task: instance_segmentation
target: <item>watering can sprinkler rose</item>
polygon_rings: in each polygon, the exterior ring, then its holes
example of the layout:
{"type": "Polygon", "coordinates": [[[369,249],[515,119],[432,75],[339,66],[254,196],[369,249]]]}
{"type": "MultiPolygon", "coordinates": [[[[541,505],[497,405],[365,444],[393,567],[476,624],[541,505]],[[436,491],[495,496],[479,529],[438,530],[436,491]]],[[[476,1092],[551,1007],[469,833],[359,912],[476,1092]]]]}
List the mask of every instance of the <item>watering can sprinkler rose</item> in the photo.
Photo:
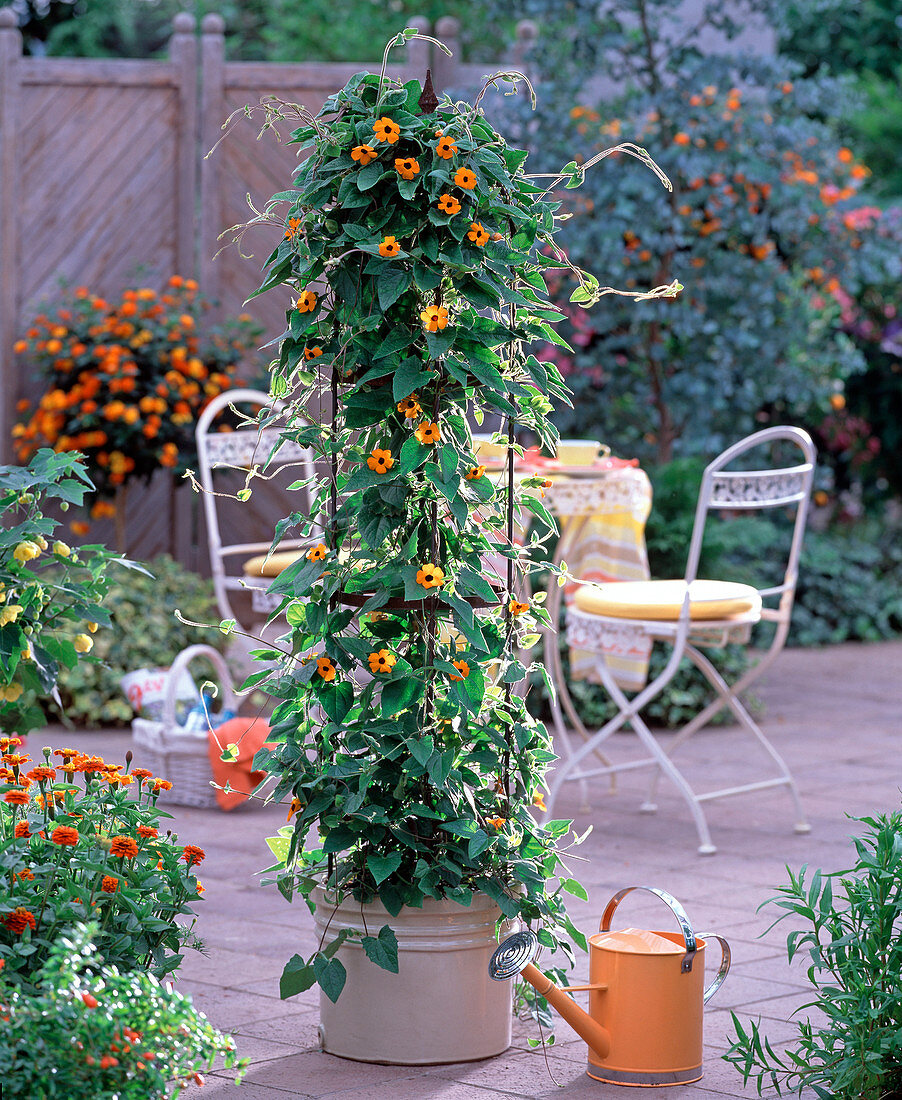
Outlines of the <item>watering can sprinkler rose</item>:
{"type": "Polygon", "coordinates": [[[623,1085],[656,1086],[693,1082],[702,1078],[702,1008],[725,980],[730,966],[730,949],[725,939],[713,933],[695,934],[682,906],[667,892],[653,887],[628,887],[618,892],[609,902],[601,919],[599,932],[589,938],[590,983],[569,987],[567,992],[556,986],[532,963],[539,940],[530,930],[520,931],[505,939],[490,960],[490,976],[501,982],[518,974],[562,1015],[588,1045],[588,1075],[598,1081],[623,1085]],[[635,889],[646,889],[669,905],[680,926],[679,933],[627,929],[610,931],[611,916],[623,898],[635,889]],[[707,989],[704,985],[704,958],[707,938],[719,941],[722,954],[719,971],[707,989]],[[589,991],[589,1012],[580,1008],[568,993],[589,991]]]}

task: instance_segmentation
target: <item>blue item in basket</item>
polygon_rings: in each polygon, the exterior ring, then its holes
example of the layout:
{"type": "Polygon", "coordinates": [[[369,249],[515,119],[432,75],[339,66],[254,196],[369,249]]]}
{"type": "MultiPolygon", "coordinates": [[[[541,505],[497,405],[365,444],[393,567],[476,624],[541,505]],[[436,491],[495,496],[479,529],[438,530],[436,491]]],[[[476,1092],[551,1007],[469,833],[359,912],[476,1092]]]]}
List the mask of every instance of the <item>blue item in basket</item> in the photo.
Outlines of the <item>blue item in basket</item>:
{"type": "Polygon", "coordinates": [[[182,727],[186,732],[200,732],[212,728],[214,729],[236,716],[234,710],[227,708],[217,713],[212,713],[210,709],[214,698],[208,693],[202,693],[200,702],[192,706],[185,717],[182,727]]]}

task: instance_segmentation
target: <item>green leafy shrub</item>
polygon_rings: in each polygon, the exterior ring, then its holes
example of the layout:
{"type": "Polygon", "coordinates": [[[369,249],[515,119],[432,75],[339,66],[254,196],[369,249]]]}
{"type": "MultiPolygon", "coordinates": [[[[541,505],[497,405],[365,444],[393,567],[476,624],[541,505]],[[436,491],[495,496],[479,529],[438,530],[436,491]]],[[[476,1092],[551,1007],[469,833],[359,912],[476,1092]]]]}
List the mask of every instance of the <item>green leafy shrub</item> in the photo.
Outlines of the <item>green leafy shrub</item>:
{"type": "Polygon", "coordinates": [[[11,1100],[160,1100],[177,1095],[189,1082],[204,1083],[199,1070],[212,1067],[217,1054],[223,1055],[225,1067],[237,1069],[236,1085],[244,1074],[246,1061],[239,1061],[232,1038],[214,1029],[186,995],[166,989],[145,972],[122,973],[117,967],[103,963],[94,945],[98,924],[79,925],[55,939],[30,991],[10,986],[0,973],[0,1013],[4,1022],[0,1035],[0,1072],[4,1098],[11,1100]]]}
{"type": "Polygon", "coordinates": [[[228,640],[217,630],[205,630],[183,624],[175,615],[176,608],[191,622],[218,622],[219,615],[216,609],[211,582],[185,569],[166,554],[147,562],[148,575],[130,574],[125,582],[111,584],[104,603],[110,619],[109,627],[95,636],[95,652],[103,663],[83,664],[63,672],[59,685],[61,704],[59,718],[77,725],[125,725],[133,718],[133,711],[122,691],[119,680],[125,673],[143,667],[168,667],[182,649],[201,642],[223,650],[228,640]]]}
{"type": "Polygon", "coordinates": [[[776,1052],[760,1030],[760,1021],[744,1024],[732,1013],[736,1036],[725,1059],[737,1067],[746,1083],[754,1079],[760,1092],[767,1085],[801,1095],[806,1088],[825,1100],[842,1097],[860,1100],[885,1100],[899,1096],[902,1085],[902,943],[897,932],[902,914],[902,812],[852,819],[867,826],[863,836],[852,838],[858,858],[851,869],[824,874],[818,869],[808,878],[806,866],[796,875],[787,867],[790,880],[769,903],[785,910],[775,923],[789,917],[803,923],[787,936],[787,953],[790,963],[802,951],[809,956],[808,978],[814,988],[814,998],[797,1011],[814,1008],[825,1022],[797,1020],[798,1036],[783,1054],[776,1052]]]}

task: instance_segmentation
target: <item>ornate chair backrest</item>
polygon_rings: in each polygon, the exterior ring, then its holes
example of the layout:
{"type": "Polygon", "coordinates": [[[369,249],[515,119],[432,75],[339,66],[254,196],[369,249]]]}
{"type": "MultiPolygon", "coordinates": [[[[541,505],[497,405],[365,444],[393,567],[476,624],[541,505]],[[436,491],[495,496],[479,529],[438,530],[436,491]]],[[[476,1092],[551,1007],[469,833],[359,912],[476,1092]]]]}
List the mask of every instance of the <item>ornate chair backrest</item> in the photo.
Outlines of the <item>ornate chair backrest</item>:
{"type": "MultiPolygon", "coordinates": [[[[276,426],[263,429],[241,428],[227,432],[211,430],[214,420],[227,406],[251,404],[277,409],[268,393],[250,389],[238,389],[222,393],[212,400],[199,418],[195,431],[198,455],[198,480],[202,488],[210,558],[217,604],[222,618],[235,619],[228,592],[244,587],[241,576],[228,574],[224,560],[231,557],[246,558],[269,551],[272,542],[223,542],[213,476],[216,469],[247,470],[258,465],[268,478],[282,467],[290,466],[293,475],[289,481],[311,480],[315,472],[312,451],[287,440],[279,446],[280,429],[276,426]]],[[[300,490],[296,511],[309,513],[311,497],[308,488],[300,490]]],[[[301,540],[289,540],[280,542],[280,549],[292,549],[301,545],[301,540]]]]}
{"type": "Polygon", "coordinates": [[[773,587],[761,589],[761,597],[780,596],[778,609],[766,612],[764,617],[780,623],[784,638],[788,627],[798,576],[798,566],[814,474],[816,450],[808,433],[796,427],[776,426],[754,433],[728,448],[707,466],[704,472],[696,512],[685,579],[692,581],[696,577],[708,512],[714,510],[744,511],[769,508],[794,509],[793,532],[782,583],[773,587]],[[728,470],[728,466],[750,450],[781,442],[793,444],[801,451],[801,460],[798,464],[748,470],[728,470]]]}

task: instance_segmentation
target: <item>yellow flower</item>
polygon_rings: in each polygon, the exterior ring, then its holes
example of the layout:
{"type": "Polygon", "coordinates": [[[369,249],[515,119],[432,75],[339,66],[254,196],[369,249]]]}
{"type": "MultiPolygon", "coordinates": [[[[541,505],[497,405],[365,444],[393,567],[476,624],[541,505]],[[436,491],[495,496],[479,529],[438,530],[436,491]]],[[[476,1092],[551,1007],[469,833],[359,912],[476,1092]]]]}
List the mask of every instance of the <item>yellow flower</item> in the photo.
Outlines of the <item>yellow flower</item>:
{"type": "Polygon", "coordinates": [[[0,611],[0,626],[4,626],[11,623],[14,623],[24,609],[21,605],[15,604],[9,604],[0,611]]]}
{"type": "Polygon", "coordinates": [[[475,174],[470,170],[466,168],[459,168],[456,172],[454,178],[454,183],[463,189],[470,190],[475,188],[477,181],[475,174]]]}
{"type": "Polygon", "coordinates": [[[48,543],[44,536],[39,534],[35,538],[34,540],[38,545],[42,551],[46,551],[48,547],[48,543]]]}
{"type": "Polygon", "coordinates": [[[368,658],[370,669],[373,674],[390,672],[392,668],[396,663],[397,659],[395,655],[386,649],[380,649],[369,654],[368,658]]]}
{"type": "Polygon", "coordinates": [[[13,553],[13,557],[22,564],[39,556],[41,550],[37,542],[26,540],[17,545],[13,553]]]}
{"type": "Polygon", "coordinates": [[[542,792],[537,792],[533,797],[533,805],[537,807],[542,811],[546,811],[547,808],[544,801],[544,797],[542,792]]]}
{"type": "Polygon", "coordinates": [[[449,318],[448,310],[444,307],[432,305],[421,311],[421,318],[427,330],[433,332],[444,329],[447,326],[449,318]]]}
{"type": "Polygon", "coordinates": [[[324,559],[329,549],[323,543],[319,543],[308,551],[306,555],[306,558],[311,561],[319,561],[324,559]]]}
{"type": "Polygon", "coordinates": [[[414,419],[419,416],[422,410],[417,400],[417,394],[412,394],[397,404],[397,411],[403,414],[406,419],[414,419]]]}
{"type": "Polygon", "coordinates": [[[438,142],[435,149],[436,155],[444,159],[448,159],[452,158],[454,154],[458,152],[458,148],[452,138],[442,136],[438,142]]]}
{"type": "Polygon", "coordinates": [[[336,671],[334,666],[328,657],[317,657],[317,673],[327,682],[334,680],[336,675],[336,671]]]}
{"type": "Polygon", "coordinates": [[[353,148],[351,152],[351,156],[353,160],[359,162],[360,166],[364,167],[378,156],[376,150],[371,146],[367,144],[363,144],[353,148]]]}
{"type": "Polygon", "coordinates": [[[449,679],[452,681],[460,681],[468,677],[470,672],[469,664],[463,660],[451,662],[461,675],[449,675],[449,679]]]}
{"type": "Polygon", "coordinates": [[[437,204],[439,210],[445,214],[452,215],[459,213],[461,209],[461,203],[454,197],[447,193],[443,193],[440,197],[437,204]]]}
{"type": "Polygon", "coordinates": [[[317,297],[315,293],[306,289],[296,301],[295,306],[298,312],[311,312],[315,309],[317,301],[317,297]]]}
{"type": "Polygon", "coordinates": [[[367,465],[369,469],[381,474],[386,472],[394,465],[395,461],[389,450],[385,449],[374,448],[370,457],[367,458],[367,465]]]}
{"type": "Polygon", "coordinates": [[[372,124],[376,140],[380,141],[384,141],[389,144],[394,144],[399,140],[400,132],[400,127],[392,120],[388,116],[384,116],[372,124]]]}
{"type": "Polygon", "coordinates": [[[77,653],[88,653],[93,647],[93,638],[87,634],[81,633],[76,635],[74,642],[74,647],[77,653]]]}
{"type": "Polygon", "coordinates": [[[486,468],[484,464],[470,468],[467,472],[465,476],[467,480],[473,480],[483,478],[486,468]]]}
{"type": "Polygon", "coordinates": [[[477,247],[483,247],[489,239],[489,234],[479,222],[471,222],[470,229],[467,234],[468,239],[472,241],[477,247]]]}
{"type": "Polygon", "coordinates": [[[420,171],[420,167],[417,161],[412,158],[395,158],[395,168],[401,178],[405,180],[412,180],[420,171]]]}
{"type": "Polygon", "coordinates": [[[379,245],[379,254],[383,257],[392,257],[400,253],[401,247],[394,236],[386,236],[379,245]]]}
{"type": "Polygon", "coordinates": [[[53,554],[65,558],[70,556],[71,552],[71,549],[68,545],[61,541],[56,541],[53,545],[53,554]]]}
{"type": "Polygon", "coordinates": [[[517,616],[526,612],[529,610],[529,604],[512,600],[509,603],[509,610],[512,615],[517,616]]]}
{"type": "Polygon", "coordinates": [[[439,423],[427,422],[418,427],[414,433],[418,441],[423,445],[431,445],[441,440],[441,429],[439,423]]]}
{"type": "Polygon", "coordinates": [[[444,581],[444,573],[442,569],[431,563],[426,563],[417,571],[416,582],[427,589],[441,586],[444,581]]]}
{"type": "Polygon", "coordinates": [[[95,622],[88,622],[87,626],[90,633],[93,634],[98,630],[98,624],[95,622]]]}
{"type": "Polygon", "coordinates": [[[15,702],[22,694],[24,689],[22,684],[16,682],[8,685],[2,689],[2,696],[5,701],[10,702],[15,702]]]}

